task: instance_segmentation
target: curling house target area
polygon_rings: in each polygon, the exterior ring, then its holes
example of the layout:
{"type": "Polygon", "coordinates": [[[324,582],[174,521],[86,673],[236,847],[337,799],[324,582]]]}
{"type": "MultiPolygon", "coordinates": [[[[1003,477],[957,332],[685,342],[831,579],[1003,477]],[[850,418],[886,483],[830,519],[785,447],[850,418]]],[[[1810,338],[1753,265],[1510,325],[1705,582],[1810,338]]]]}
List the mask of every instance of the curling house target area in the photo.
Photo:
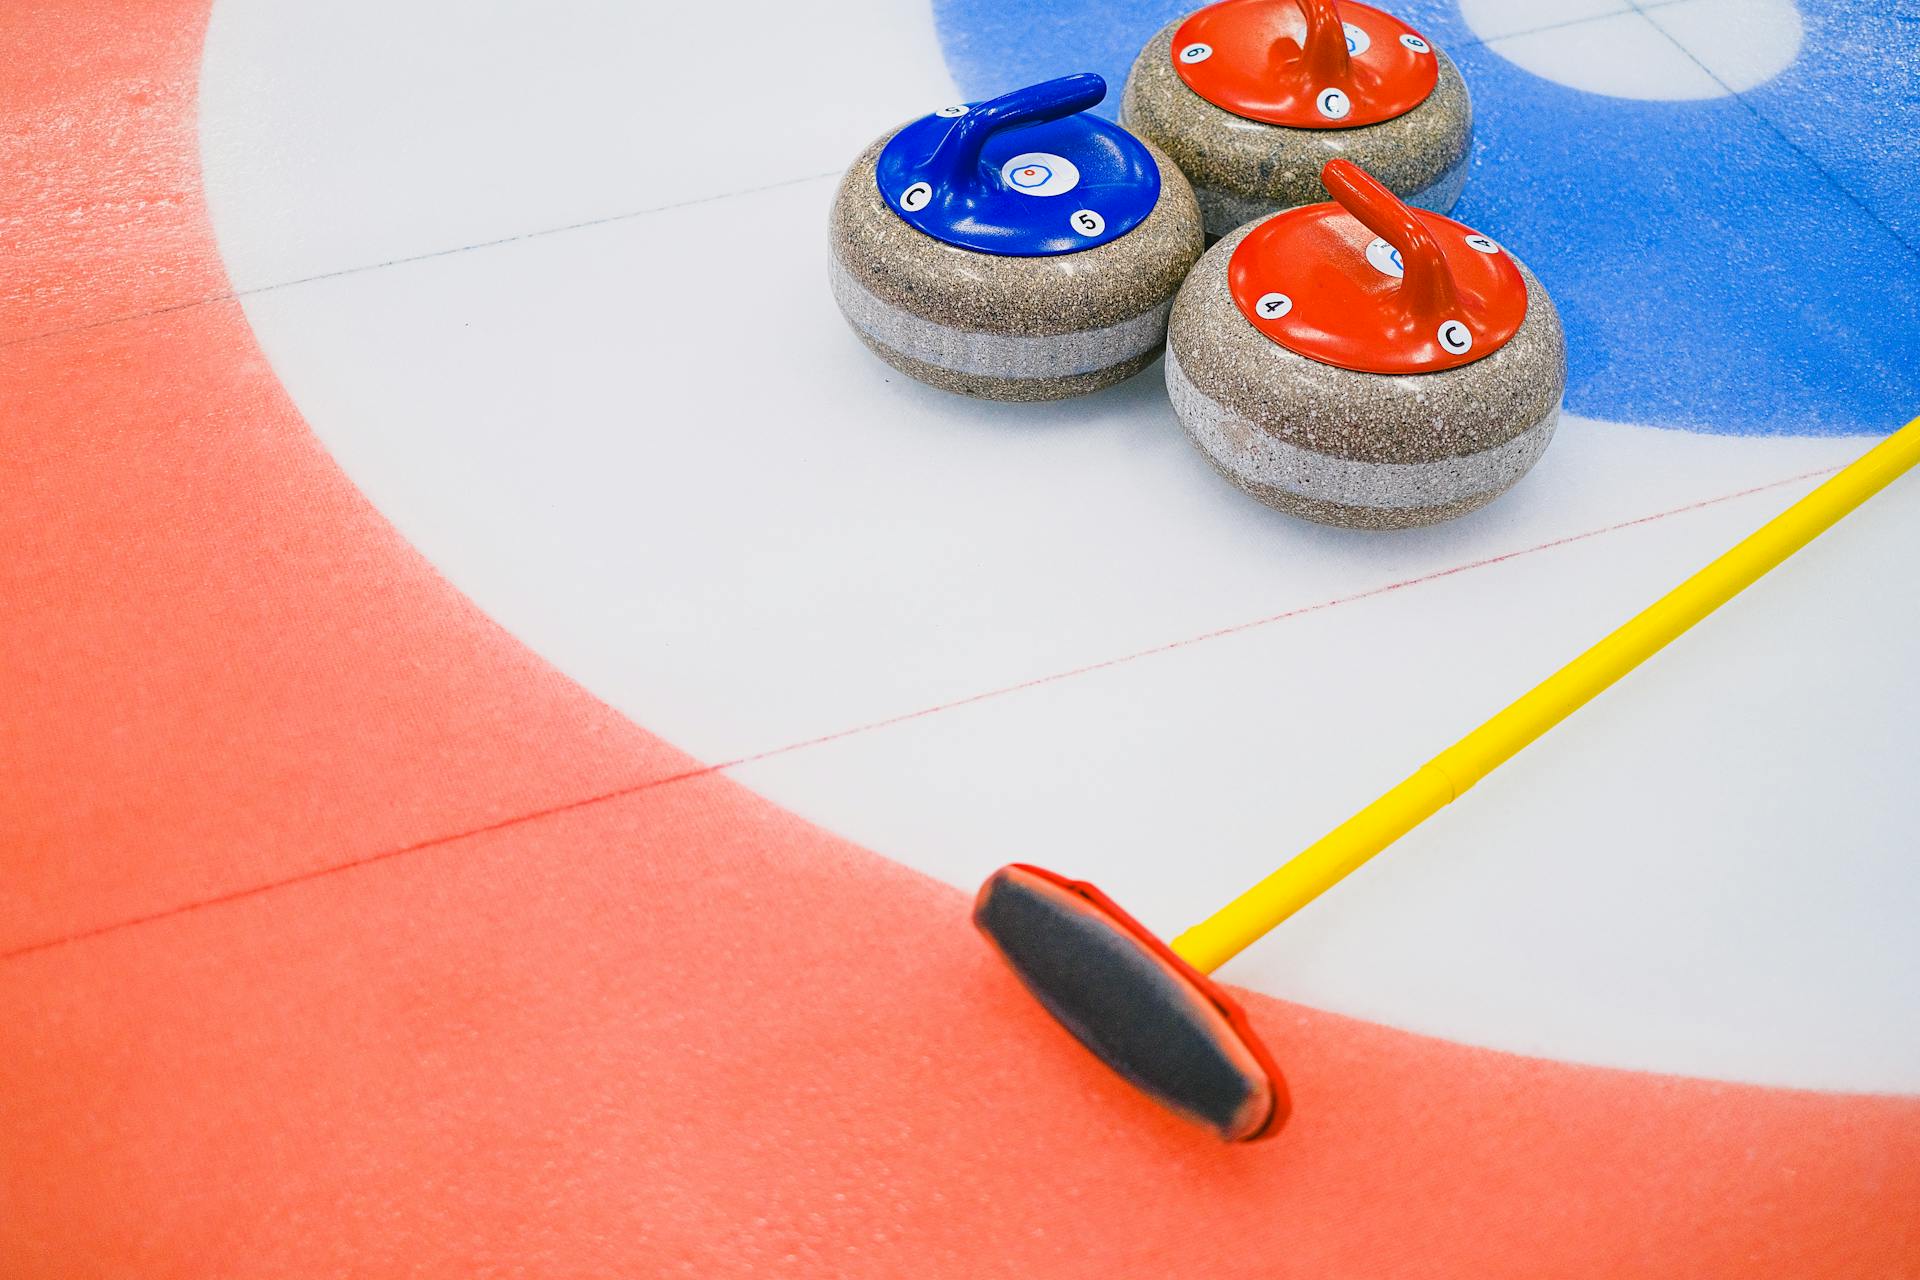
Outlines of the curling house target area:
{"type": "Polygon", "coordinates": [[[1869,0],[898,0],[878,5],[50,0],[0,17],[16,181],[0,203],[14,277],[0,288],[0,397],[14,412],[13,509],[0,502],[0,596],[19,611],[0,655],[0,860],[0,1275],[1631,1276],[1920,1276],[1920,809],[1910,775],[1920,740],[1920,479],[1920,26],[1869,0]]]}
{"type": "MultiPolygon", "coordinates": [[[[706,74],[677,64],[649,87],[612,75],[650,38],[639,22],[604,31],[597,51],[533,18],[479,25],[433,59],[445,81],[424,106],[413,49],[447,38],[427,17],[404,23],[351,96],[322,91],[332,22],[296,33],[286,13],[215,10],[203,76],[202,147],[221,250],[241,287],[328,276],[242,298],[269,359],[346,473],[457,586],[563,672],[706,762],[752,759],[729,772],[766,796],[889,857],[967,887],[1010,856],[1047,854],[1169,928],[1255,876],[1786,502],[1920,397],[1910,365],[1862,357],[1912,339],[1847,307],[1830,314],[1846,336],[1816,350],[1750,307],[1801,308],[1861,277],[1915,315],[1907,246],[1739,101],[1673,105],[1661,174],[1618,155],[1657,133],[1643,105],[1536,77],[1445,5],[1401,12],[1465,70],[1479,69],[1474,172],[1452,212],[1529,264],[1567,318],[1568,414],[1525,482],[1475,516],[1386,540],[1278,518],[1222,481],[1181,433],[1157,365],[1106,394],[1031,408],[934,394],[875,360],[835,312],[827,209],[844,165],[900,122],[1086,67],[1105,75],[1109,112],[1129,69],[1105,59],[1121,13],[1091,10],[1052,44],[1013,7],[941,5],[931,14],[891,8],[830,41],[796,15],[753,47],[765,62],[709,103],[699,138],[652,128],[653,113],[706,74]],[[1735,185],[1743,208],[1776,222],[1760,252],[1807,261],[1738,265],[1790,294],[1719,305],[1737,228],[1704,245],[1690,222],[1735,185]],[[491,105],[482,83],[566,58],[584,61],[559,95],[491,105]],[[1693,389],[1732,377],[1722,342],[1753,347],[1736,362],[1748,398],[1703,423],[1693,389]],[[1877,419],[1813,388],[1843,365],[1883,384],[1877,419]],[[1594,125],[1549,136],[1543,100],[1575,102],[1594,125]],[[1622,182],[1678,187],[1680,196],[1620,211],[1622,182]],[[440,242],[408,222],[502,245],[428,257],[440,242]],[[420,257],[391,267],[330,277],[347,265],[420,257]],[[281,172],[242,166],[270,147],[281,172]]],[[[1391,878],[1369,874],[1342,889],[1342,920],[1303,918],[1230,972],[1253,987],[1439,1035],[1587,1061],[1819,1087],[1911,1088],[1920,1069],[1907,1006],[1914,955],[1891,903],[1910,890],[1894,842],[1908,809],[1898,775],[1832,741],[1897,741],[1907,716],[1899,698],[1844,699],[1786,674],[1810,662],[1904,681],[1898,539],[1865,539],[1858,554],[1740,607],[1758,612],[1736,639],[1685,647],[1569,735],[1516,764],[1486,822],[1424,835],[1391,878]],[[1806,849],[1828,846],[1837,821],[1857,873],[1805,902],[1806,849]],[[1770,776],[1848,805],[1755,803],[1754,779],[1770,776]],[[1684,867],[1648,824],[1687,831],[1684,867]],[[1824,940],[1805,952],[1776,945],[1787,925],[1824,940]]],[[[1634,56],[1602,38],[1624,22],[1580,23],[1590,58],[1634,56]]],[[[1013,286],[1010,304],[1052,315],[1061,299],[1013,286]]],[[[1069,207],[1076,194],[1034,199],[1013,182],[998,202],[1069,207]]],[[[1140,45],[1175,14],[1127,13],[1140,45]]]]}

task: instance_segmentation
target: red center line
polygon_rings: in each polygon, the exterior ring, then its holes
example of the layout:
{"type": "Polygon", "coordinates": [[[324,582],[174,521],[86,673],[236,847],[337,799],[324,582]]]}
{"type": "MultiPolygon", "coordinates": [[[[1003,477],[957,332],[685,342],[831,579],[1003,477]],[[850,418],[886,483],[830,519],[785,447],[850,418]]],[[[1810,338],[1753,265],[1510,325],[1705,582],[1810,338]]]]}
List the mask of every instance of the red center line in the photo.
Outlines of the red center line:
{"type": "Polygon", "coordinates": [[[1393,582],[1347,596],[1332,598],[1080,666],[1055,672],[733,759],[710,766],[709,771],[726,770],[872,732],[996,698],[1082,676],[1303,616],[1380,596],[1670,518],[1833,473],[1841,468],[1829,466],[1668,510],[1393,582]]]}
{"type": "Polygon", "coordinates": [[[246,887],[32,943],[0,953],[0,964],[126,929],[245,899],[411,854],[681,783],[937,715],[949,711],[1127,664],[1237,634],[1578,543],[1825,476],[1841,469],[1835,464],[1667,510],[1401,580],[1349,595],[1298,607],[1065,670],[1058,671],[784,745],[655,778],[613,790],[246,887]]]}

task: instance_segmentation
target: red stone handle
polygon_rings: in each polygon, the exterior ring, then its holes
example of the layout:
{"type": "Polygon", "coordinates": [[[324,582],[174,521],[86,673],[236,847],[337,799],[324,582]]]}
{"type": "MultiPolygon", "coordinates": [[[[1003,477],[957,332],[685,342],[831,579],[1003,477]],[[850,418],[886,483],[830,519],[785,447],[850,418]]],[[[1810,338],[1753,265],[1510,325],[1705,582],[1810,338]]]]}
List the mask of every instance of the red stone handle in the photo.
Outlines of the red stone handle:
{"type": "MultiPolygon", "coordinates": [[[[1315,91],[1335,86],[1352,97],[1354,88],[1344,26],[1335,0],[1296,0],[1305,19],[1306,29],[1300,61],[1304,63],[1309,83],[1315,91]]],[[[1290,51],[1283,51],[1282,47],[1291,42],[1283,39],[1274,46],[1272,56],[1275,61],[1295,61],[1290,51]]]]}
{"type": "Polygon", "coordinates": [[[1400,294],[1410,311],[1419,319],[1436,322],[1456,317],[1460,309],[1454,277],[1436,240],[1411,209],[1392,192],[1353,162],[1336,158],[1323,166],[1322,184],[1348,213],[1399,251],[1403,269],[1400,294]]]}

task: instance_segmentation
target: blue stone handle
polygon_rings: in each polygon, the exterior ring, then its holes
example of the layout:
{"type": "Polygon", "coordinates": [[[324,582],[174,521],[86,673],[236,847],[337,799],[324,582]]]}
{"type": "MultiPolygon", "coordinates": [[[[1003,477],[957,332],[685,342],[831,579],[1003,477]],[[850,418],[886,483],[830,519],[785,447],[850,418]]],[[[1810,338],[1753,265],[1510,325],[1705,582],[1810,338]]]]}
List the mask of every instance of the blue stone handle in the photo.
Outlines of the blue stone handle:
{"type": "Polygon", "coordinates": [[[1038,256],[1080,252],[1125,235],[1154,212],[1161,190],[1160,168],[1143,142],[1087,110],[1104,100],[1108,85],[1098,74],[1078,73],[1020,89],[982,103],[944,108],[903,126],[882,146],[873,175],[882,198],[908,225],[950,246],[1003,256],[1038,256]],[[1007,175],[1011,160],[1028,153],[1050,158],[1062,180],[1042,191],[1015,186],[1007,175]]]}
{"type": "Polygon", "coordinates": [[[936,187],[955,191],[1001,185],[997,173],[989,176],[981,163],[983,148],[994,133],[1017,126],[1045,122],[1081,113],[1100,103],[1107,94],[1106,81],[1095,73],[1077,73],[1012,91],[972,108],[966,115],[957,118],[926,163],[924,171],[936,187]]]}

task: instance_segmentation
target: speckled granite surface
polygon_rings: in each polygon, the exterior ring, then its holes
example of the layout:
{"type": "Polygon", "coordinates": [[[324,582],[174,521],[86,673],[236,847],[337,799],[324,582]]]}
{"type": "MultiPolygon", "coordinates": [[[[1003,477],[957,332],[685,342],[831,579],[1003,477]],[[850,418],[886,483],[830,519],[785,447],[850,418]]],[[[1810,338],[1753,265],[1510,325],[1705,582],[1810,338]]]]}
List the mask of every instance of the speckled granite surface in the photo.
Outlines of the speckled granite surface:
{"type": "Polygon", "coordinates": [[[910,376],[959,393],[998,399],[1044,400],[1086,393],[1122,380],[1148,365],[1164,342],[1164,322],[1170,300],[1204,247],[1200,212],[1191,187],[1165,154],[1149,145],[1163,179],[1159,201],[1145,222],[1120,238],[1082,252],[1040,257],[995,256],[946,245],[905,224],[881,198],[874,176],[875,160],[891,133],[873,143],[851,166],[838,191],[830,219],[833,289],[849,322],[873,351],[910,376]]]}
{"type": "Polygon", "coordinates": [[[1242,228],[1207,252],[1177,296],[1170,323],[1167,371],[1170,392],[1187,433],[1224,475],[1266,503],[1322,522],[1370,528],[1396,528],[1436,522],[1483,505],[1512,485],[1535,462],[1551,440],[1565,383],[1565,343],[1558,315],[1539,280],[1521,263],[1529,299],[1528,315],[1513,339],[1481,360],[1439,373],[1382,376],[1342,369],[1296,354],[1265,337],[1237,310],[1228,288],[1228,262],[1248,229],[1242,228]]]}

